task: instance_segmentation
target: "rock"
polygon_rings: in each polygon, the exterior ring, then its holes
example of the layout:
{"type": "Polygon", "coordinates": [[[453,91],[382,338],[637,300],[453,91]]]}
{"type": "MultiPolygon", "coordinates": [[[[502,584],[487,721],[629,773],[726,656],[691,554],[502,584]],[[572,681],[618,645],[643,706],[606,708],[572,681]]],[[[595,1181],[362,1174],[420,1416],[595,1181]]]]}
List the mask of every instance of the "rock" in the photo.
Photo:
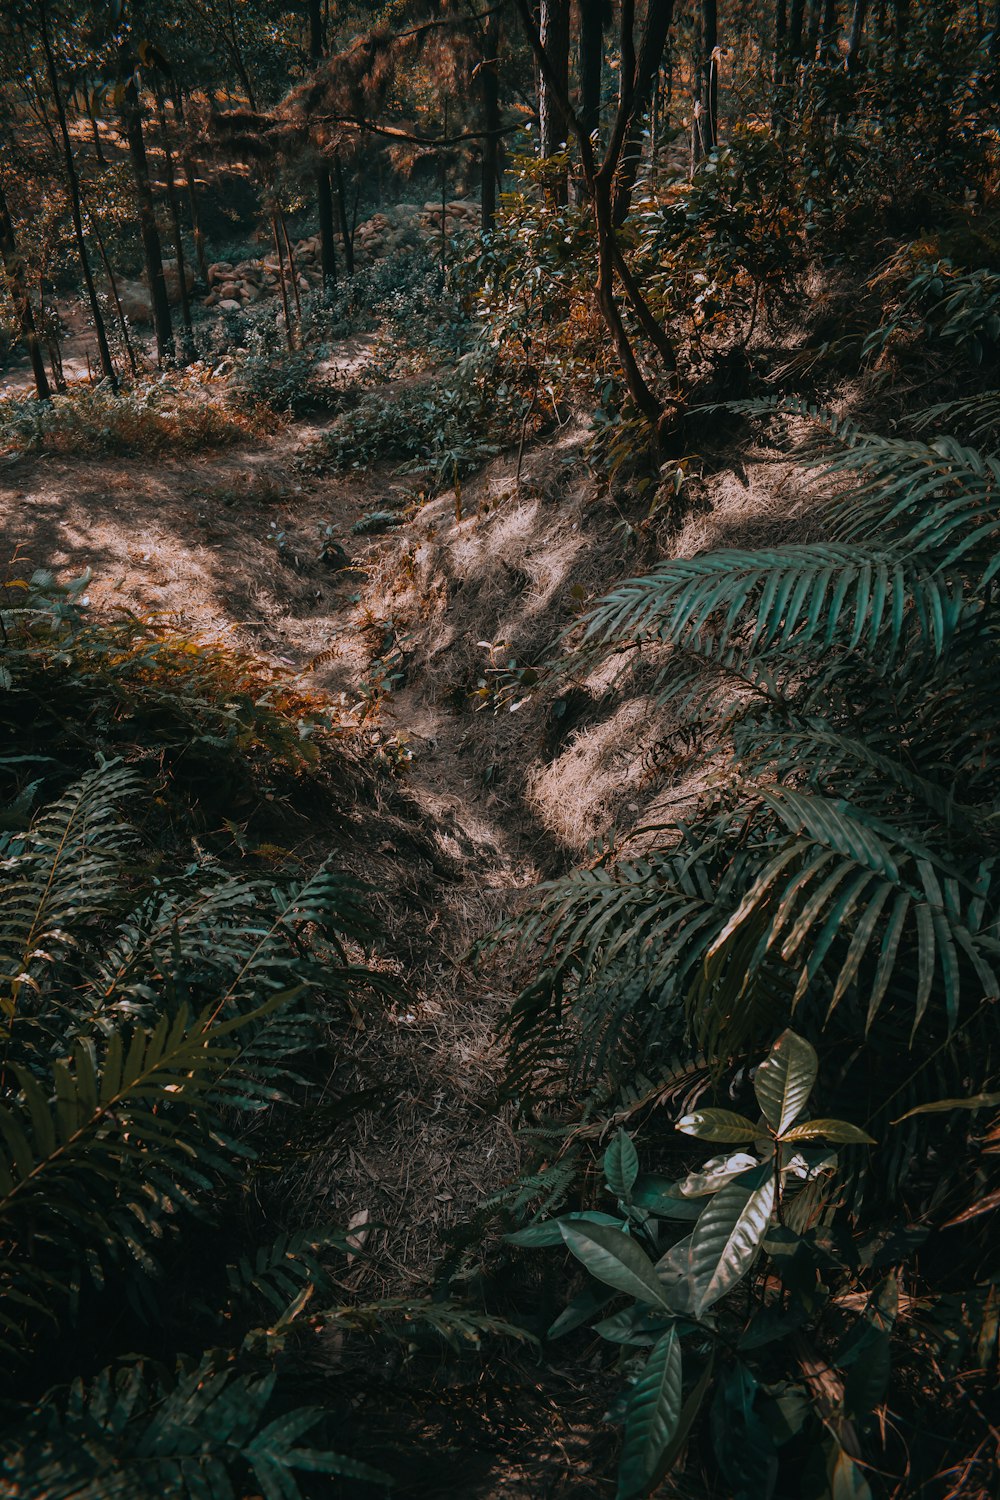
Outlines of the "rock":
{"type": "Polygon", "coordinates": [[[141,324],[152,324],[153,319],[150,295],[144,283],[130,281],[119,277],[116,283],[119,300],[126,318],[132,323],[141,324]]]}
{"type": "MultiPolygon", "coordinates": [[[[180,303],[180,278],[178,265],[176,260],[163,260],[163,269],[168,301],[172,304],[180,303]]],[[[186,288],[189,294],[193,290],[195,279],[194,268],[185,262],[184,271],[184,279],[186,288]]]]}
{"type": "Polygon", "coordinates": [[[241,294],[242,289],[240,285],[233,280],[222,285],[219,290],[221,298],[230,300],[238,298],[241,294]]]}
{"type": "Polygon", "coordinates": [[[257,300],[261,297],[262,293],[260,288],[251,283],[244,283],[241,288],[241,293],[242,297],[245,302],[252,302],[257,300]]]}
{"type": "Polygon", "coordinates": [[[209,283],[229,281],[231,279],[234,269],[233,264],[228,262],[217,262],[209,265],[207,274],[209,283]]]}
{"type": "Polygon", "coordinates": [[[223,298],[219,303],[220,310],[226,312],[237,311],[241,311],[241,304],[233,298],[223,298]]]}
{"type": "Polygon", "coordinates": [[[245,280],[259,280],[261,266],[261,262],[256,260],[248,260],[236,264],[234,268],[235,276],[245,280]]]}
{"type": "Polygon", "coordinates": [[[209,307],[217,305],[220,300],[218,293],[213,291],[201,300],[204,306],[209,307]]]}

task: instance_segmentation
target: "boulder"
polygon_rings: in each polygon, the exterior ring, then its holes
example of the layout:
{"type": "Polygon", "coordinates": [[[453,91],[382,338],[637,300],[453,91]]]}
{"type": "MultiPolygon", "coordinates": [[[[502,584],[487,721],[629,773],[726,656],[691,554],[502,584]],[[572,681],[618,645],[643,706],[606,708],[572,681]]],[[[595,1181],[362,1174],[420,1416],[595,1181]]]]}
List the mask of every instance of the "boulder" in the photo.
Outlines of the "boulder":
{"type": "Polygon", "coordinates": [[[240,285],[234,281],[230,281],[220,286],[219,293],[221,298],[230,300],[238,298],[241,294],[242,289],[240,285]]]}
{"type": "MultiPolygon", "coordinates": [[[[178,265],[176,260],[167,259],[163,261],[163,269],[168,301],[172,304],[180,303],[180,278],[178,265]]],[[[195,281],[195,274],[192,266],[185,262],[184,271],[184,280],[187,291],[189,295],[193,289],[195,281]]]]}
{"type": "Polygon", "coordinates": [[[235,264],[234,271],[235,276],[245,280],[258,280],[261,268],[261,262],[257,260],[249,260],[235,264]]]}
{"type": "Polygon", "coordinates": [[[233,264],[228,262],[217,262],[209,265],[207,274],[210,285],[216,282],[224,282],[231,279],[234,269],[233,264]]]}
{"type": "Polygon", "coordinates": [[[237,311],[241,311],[241,304],[233,298],[223,298],[218,304],[221,310],[225,312],[237,311]]]}
{"type": "Polygon", "coordinates": [[[150,294],[144,283],[138,281],[134,282],[123,278],[118,278],[116,284],[118,296],[124,314],[130,323],[151,325],[153,320],[150,294]]]}

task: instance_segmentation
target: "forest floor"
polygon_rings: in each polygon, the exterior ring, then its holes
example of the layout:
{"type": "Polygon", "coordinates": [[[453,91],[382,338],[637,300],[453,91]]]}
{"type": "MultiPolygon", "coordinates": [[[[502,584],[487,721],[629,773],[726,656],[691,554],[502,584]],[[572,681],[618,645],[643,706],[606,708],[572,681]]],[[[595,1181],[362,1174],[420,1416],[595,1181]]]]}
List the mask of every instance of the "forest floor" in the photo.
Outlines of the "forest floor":
{"type": "MultiPolygon", "coordinates": [[[[320,429],[298,421],[279,426],[269,439],[188,456],[154,458],[9,457],[0,461],[0,529],[4,556],[69,577],[92,569],[88,598],[96,610],[126,609],[203,639],[222,640],[280,663],[357,724],[360,738],[397,763],[379,816],[358,819],[370,842],[346,852],[372,884],[406,994],[381,1022],[359,1020],[349,1059],[331,1059],[329,1098],[360,1097],[349,1126],[312,1157],[287,1211],[351,1225],[373,1255],[355,1266],[345,1286],[361,1300],[425,1293],[443,1253],[455,1247],[476,1207],[516,1176],[520,1149],[510,1112],[494,1106],[502,1062],[496,1028],[518,987],[507,966],[472,968],[470,945],[515,911],[522,892],[581,858],[590,840],[653,821],[694,793],[661,773],[670,756],[670,728],[637,681],[618,689],[607,679],[571,684],[557,696],[520,690],[509,665],[538,667],[587,599],[663,554],[663,537],[630,521],[586,467],[580,431],[571,426],[530,447],[519,469],[515,453],[502,455],[466,486],[458,520],[453,492],[426,500],[410,478],[375,472],[321,478],[296,468],[296,455],[320,429]],[[390,534],[356,537],[351,525],[388,504],[404,519],[390,534]],[[348,550],[351,565],[333,570],[319,556],[329,534],[348,550]],[[391,669],[394,692],[379,690],[391,669]]],[[[600,1422],[607,1393],[598,1369],[531,1366],[531,1353],[512,1347],[509,1368],[458,1360],[434,1398],[399,1374],[388,1406],[381,1376],[359,1386],[360,1454],[406,1476],[397,1493],[413,1498],[452,1494],[487,1499],[609,1495],[612,1437],[600,1422]]],[[[782,453],[754,449],[737,460],[704,458],[684,527],[670,539],[669,550],[685,554],[710,545],[756,545],[803,533],[793,468],[782,453]]],[[[325,855],[328,830],[316,825],[288,832],[293,857],[315,863],[325,855]]]]}

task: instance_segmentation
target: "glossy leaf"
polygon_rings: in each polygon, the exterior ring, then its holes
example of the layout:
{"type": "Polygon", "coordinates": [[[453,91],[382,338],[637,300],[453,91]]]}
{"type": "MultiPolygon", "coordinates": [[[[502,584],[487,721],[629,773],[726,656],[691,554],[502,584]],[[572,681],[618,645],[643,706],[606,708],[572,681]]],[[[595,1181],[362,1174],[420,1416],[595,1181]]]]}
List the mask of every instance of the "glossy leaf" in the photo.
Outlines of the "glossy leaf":
{"type": "Polygon", "coordinates": [[[682,1408],[682,1362],[680,1346],[676,1330],[671,1328],[654,1347],[644,1370],[633,1387],[628,1401],[623,1449],[619,1472],[617,1500],[632,1500],[646,1494],[656,1477],[658,1465],[676,1430],[682,1408]]]}
{"type": "Polygon", "coordinates": [[[553,1247],[564,1243],[560,1227],[561,1222],[587,1222],[619,1227],[622,1219],[599,1211],[582,1211],[567,1214],[558,1218],[527,1226],[523,1229],[506,1234],[503,1239],[508,1243],[523,1248],[553,1247]]]}
{"type": "Polygon", "coordinates": [[[719,1142],[751,1142],[757,1139],[761,1133],[759,1127],[744,1116],[734,1112],[711,1108],[690,1113],[678,1120],[676,1128],[686,1134],[702,1139],[719,1142]]]}
{"type": "Polygon", "coordinates": [[[694,1311],[699,1316],[729,1292],[752,1265],[769,1227],[775,1198],[775,1183],[769,1173],[759,1186],[752,1189],[737,1183],[726,1185],[708,1204],[693,1232],[690,1255],[694,1311]]]}
{"type": "Polygon", "coordinates": [[[790,1030],[786,1030],[775,1044],[767,1058],[757,1069],[754,1079],[754,1090],[762,1112],[771,1128],[777,1135],[782,1136],[801,1112],[808,1100],[818,1073],[818,1059],[814,1048],[805,1040],[790,1030]]]}
{"type": "Polygon", "coordinates": [[[596,1278],[611,1287],[649,1305],[667,1307],[667,1301],[653,1263],[638,1244],[619,1230],[610,1226],[560,1221],[560,1229],[567,1247],[596,1278]]]}
{"type": "Polygon", "coordinates": [[[638,1156],[634,1144],[626,1132],[620,1128],[604,1154],[603,1169],[608,1186],[618,1199],[628,1203],[631,1199],[631,1192],[638,1176],[639,1168],[638,1156]]]}
{"type": "Polygon", "coordinates": [[[839,1144],[875,1144],[875,1140],[859,1127],[849,1122],[836,1119],[821,1118],[805,1122],[786,1132],[780,1139],[786,1144],[802,1141],[823,1140],[839,1144]]]}

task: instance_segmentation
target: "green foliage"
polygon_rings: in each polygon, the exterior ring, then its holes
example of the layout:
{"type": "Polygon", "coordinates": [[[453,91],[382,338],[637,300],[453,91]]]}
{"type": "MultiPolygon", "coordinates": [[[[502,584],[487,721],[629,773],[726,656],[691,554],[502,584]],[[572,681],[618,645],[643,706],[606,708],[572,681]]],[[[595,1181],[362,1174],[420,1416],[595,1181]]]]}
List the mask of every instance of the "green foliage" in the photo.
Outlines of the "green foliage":
{"type": "Polygon", "coordinates": [[[509,435],[513,419],[512,394],[496,384],[492,359],[484,352],[464,357],[452,373],[427,380],[387,396],[373,392],[363,397],[302,452],[299,462],[310,472],[325,472],[367,468],[378,462],[390,462],[406,470],[428,471],[439,489],[468,474],[495,454],[509,435]]]}
{"type": "Polygon", "coordinates": [[[253,1169],[258,1153],[246,1130],[251,1120],[282,1106],[303,1083],[295,1066],[314,1042],[320,1017],[335,1018],[375,978],[356,961],[376,936],[364,894],[354,883],[324,868],[302,886],[276,890],[267,883],[233,877],[204,857],[174,875],[160,869],[125,813],[143,787],[136,771],[111,761],[100,766],[0,842],[4,881],[0,913],[0,1004],[4,1063],[0,1091],[0,1333],[7,1363],[10,1428],[1,1443],[6,1476],[32,1494],[238,1494],[248,1472],[268,1496],[298,1495],[295,1471],[379,1477],[328,1450],[299,1444],[321,1415],[277,1402],[267,1356],[314,1289],[330,1287],[318,1255],[347,1245],[335,1232],[284,1234],[270,1247],[233,1265],[214,1305],[203,1298],[199,1317],[221,1325],[242,1304],[262,1299],[278,1320],[268,1335],[248,1334],[240,1369],[229,1355],[207,1356],[169,1376],[136,1361],[33,1403],[18,1393],[44,1376],[46,1348],[57,1332],[64,1341],[89,1307],[125,1294],[139,1306],[155,1307],[168,1259],[176,1276],[195,1223],[209,1221],[253,1169]]]}
{"type": "Polygon", "coordinates": [[[889,280],[908,264],[911,273],[888,319],[865,340],[864,355],[875,358],[888,349],[917,347],[923,355],[939,346],[955,352],[963,361],[978,366],[994,355],[1000,340],[1000,273],[986,269],[963,271],[945,257],[935,256],[920,243],[902,250],[880,280],[889,280]]]}
{"type": "Polygon", "coordinates": [[[208,369],[191,370],[182,376],[140,381],[116,394],[104,384],[76,386],[46,403],[27,398],[5,397],[0,403],[0,449],[6,452],[109,455],[144,457],[158,453],[198,451],[247,439],[258,431],[249,417],[236,414],[212,390],[208,369]]]}
{"type": "MultiPolygon", "coordinates": [[[[712,1397],[716,1421],[748,1430],[718,1453],[723,1478],[746,1494],[751,1472],[761,1462],[768,1472],[763,1493],[773,1494],[783,1465],[795,1470],[797,1441],[823,1443],[832,1463],[841,1459],[835,1416],[867,1422],[884,1395],[890,1372],[889,1336],[897,1302],[894,1280],[875,1285],[862,1318],[836,1335],[820,1357],[849,1371],[836,1413],[802,1377],[796,1352],[805,1340],[830,1340],[829,1320],[847,1289],[856,1285],[850,1270],[859,1263],[830,1232],[837,1157],[818,1142],[873,1143],[865,1132],[843,1120],[800,1120],[818,1075],[818,1057],[806,1039],[786,1030],[754,1073],[754,1089],[764,1114],[757,1122],[723,1110],[701,1110],[680,1119],[678,1130],[704,1139],[755,1142],[759,1157],[741,1151],[714,1158],[677,1181],[643,1176],[633,1141],[621,1130],[604,1153],[605,1190],[617,1201],[617,1218],[601,1213],[571,1213],[508,1236],[516,1246],[558,1244],[553,1230],[594,1280],[628,1303],[601,1317],[592,1330],[627,1355],[632,1368],[618,1481],[618,1500],[635,1500],[651,1492],[676,1461],[701,1406],[712,1397]],[[791,1428],[774,1420],[793,1396],[799,1408],[791,1428]],[[761,1300],[746,1300],[735,1293],[753,1275],[761,1300]],[[692,1209],[693,1228],[677,1230],[678,1207],[692,1209]],[[837,1248],[822,1251],[815,1227],[821,1223],[837,1248]]],[[[548,1337],[561,1337],[574,1325],[560,1318],[548,1337]]]]}
{"type": "Polygon", "coordinates": [[[326,703],[304,692],[291,677],[265,665],[258,656],[219,644],[193,640],[159,623],[126,612],[90,618],[86,602],[87,574],[68,585],[57,585],[51,574],[40,570],[28,578],[11,578],[5,586],[0,614],[6,636],[0,704],[0,725],[16,753],[0,756],[0,794],[9,800],[33,795],[39,782],[58,786],[93,763],[95,750],[109,757],[121,755],[147,766],[162,781],[162,807],[203,826],[238,817],[278,797],[302,798],[310,784],[333,773],[344,787],[357,775],[342,732],[326,703]]]}

